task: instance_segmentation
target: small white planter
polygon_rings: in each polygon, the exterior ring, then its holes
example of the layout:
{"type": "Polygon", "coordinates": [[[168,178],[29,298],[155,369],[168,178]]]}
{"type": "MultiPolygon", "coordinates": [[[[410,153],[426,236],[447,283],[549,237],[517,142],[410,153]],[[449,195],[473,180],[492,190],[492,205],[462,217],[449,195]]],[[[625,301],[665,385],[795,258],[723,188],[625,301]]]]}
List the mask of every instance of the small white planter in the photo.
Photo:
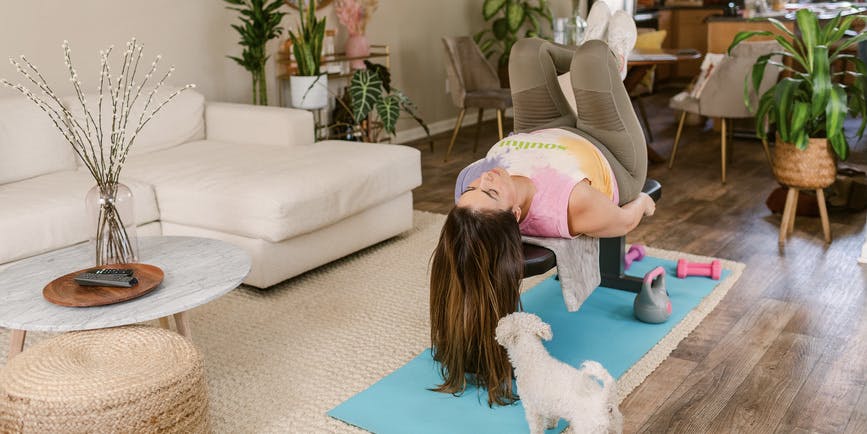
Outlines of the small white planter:
{"type": "Polygon", "coordinates": [[[327,75],[323,74],[319,76],[290,76],[291,103],[293,107],[303,109],[319,109],[328,106],[328,88],[327,75]]]}

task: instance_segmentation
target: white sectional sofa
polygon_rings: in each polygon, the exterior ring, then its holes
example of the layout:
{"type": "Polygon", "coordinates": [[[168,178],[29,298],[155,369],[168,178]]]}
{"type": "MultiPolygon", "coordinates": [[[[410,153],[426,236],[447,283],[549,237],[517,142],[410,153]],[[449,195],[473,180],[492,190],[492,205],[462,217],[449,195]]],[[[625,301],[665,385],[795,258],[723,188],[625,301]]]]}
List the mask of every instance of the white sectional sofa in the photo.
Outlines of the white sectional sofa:
{"type": "MultiPolygon", "coordinates": [[[[421,184],[420,151],[407,146],[336,141],[314,142],[312,114],[301,110],[222,103],[206,103],[202,95],[188,90],[166,106],[138,136],[122,172],[121,181],[133,190],[139,236],[159,234],[200,236],[224,240],[242,247],[253,257],[253,266],[245,282],[262,289],[412,228],[412,189],[421,184]]],[[[0,265],[88,240],[90,236],[83,198],[94,182],[90,174],[80,166],[72,150],[44,113],[23,97],[0,98],[0,265]]]]}

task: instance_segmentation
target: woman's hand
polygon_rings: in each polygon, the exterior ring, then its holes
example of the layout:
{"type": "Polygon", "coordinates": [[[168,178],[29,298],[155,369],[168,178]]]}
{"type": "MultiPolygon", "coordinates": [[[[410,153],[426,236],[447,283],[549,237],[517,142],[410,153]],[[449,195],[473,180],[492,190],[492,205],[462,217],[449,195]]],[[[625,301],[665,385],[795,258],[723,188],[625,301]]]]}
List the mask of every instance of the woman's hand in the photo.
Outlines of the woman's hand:
{"type": "Polygon", "coordinates": [[[643,200],[643,206],[642,204],[644,210],[643,215],[646,216],[653,216],[656,209],[656,205],[654,200],[647,194],[642,192],[639,196],[638,200],[643,200]]]}

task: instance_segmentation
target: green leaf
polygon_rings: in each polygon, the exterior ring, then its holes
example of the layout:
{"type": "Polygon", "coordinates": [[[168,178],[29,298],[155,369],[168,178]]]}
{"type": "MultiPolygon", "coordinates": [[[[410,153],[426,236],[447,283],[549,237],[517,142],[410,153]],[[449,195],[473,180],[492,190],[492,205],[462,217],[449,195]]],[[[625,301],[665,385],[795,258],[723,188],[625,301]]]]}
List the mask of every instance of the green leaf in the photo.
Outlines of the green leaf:
{"type": "Polygon", "coordinates": [[[508,35],[509,31],[507,19],[503,18],[499,18],[493,22],[492,26],[492,30],[494,35],[496,39],[501,40],[505,40],[508,35]]]}
{"type": "Polygon", "coordinates": [[[812,83],[812,99],[811,112],[814,117],[820,116],[825,109],[831,90],[831,85],[830,66],[828,54],[828,47],[820,45],[813,48],[812,83]]]}
{"type": "Polygon", "coordinates": [[[848,157],[848,153],[849,149],[847,141],[844,134],[842,132],[832,135],[828,139],[834,152],[838,155],[841,160],[846,160],[848,157]]]}
{"type": "Polygon", "coordinates": [[[746,40],[755,36],[770,36],[774,34],[769,31],[741,31],[736,34],[734,38],[727,51],[730,56],[733,48],[745,40],[746,40]]]}
{"type": "Polygon", "coordinates": [[[391,92],[391,75],[389,70],[383,65],[364,60],[364,64],[366,68],[376,74],[380,79],[382,83],[382,87],[385,93],[391,92]]]}
{"type": "Polygon", "coordinates": [[[744,100],[746,107],[750,110],[752,109],[750,95],[750,84],[751,82],[755,94],[758,95],[766,67],[770,59],[776,53],[771,53],[769,54],[763,55],[757,58],[756,63],[753,65],[751,75],[751,80],[745,81],[744,92],[744,100]]]}
{"type": "Polygon", "coordinates": [[[378,75],[367,70],[359,70],[354,73],[350,82],[349,90],[351,97],[351,106],[355,123],[361,123],[368,115],[382,95],[382,83],[378,75]]]}
{"type": "Polygon", "coordinates": [[[813,52],[812,48],[818,46],[819,30],[818,20],[815,14],[806,8],[796,11],[796,22],[801,35],[801,40],[803,41],[807,56],[806,60],[808,65],[813,65],[813,52]]]}
{"type": "Polygon", "coordinates": [[[755,118],[756,128],[756,133],[758,137],[763,139],[767,137],[766,124],[771,124],[775,123],[775,118],[772,116],[768,116],[774,107],[775,102],[774,98],[774,94],[772,91],[768,91],[763,95],[759,101],[758,107],[755,118]]]}
{"type": "MultiPolygon", "coordinates": [[[[796,138],[795,144],[801,147],[799,142],[808,137],[808,136],[805,130],[808,119],[810,115],[810,104],[803,101],[799,101],[795,103],[792,112],[790,132],[790,136],[796,138]]],[[[804,147],[807,143],[803,143],[804,147]]]]}
{"type": "Polygon", "coordinates": [[[485,0],[483,4],[483,16],[486,21],[491,19],[499,10],[501,10],[506,3],[506,0],[485,0]]]}
{"type": "Polygon", "coordinates": [[[863,31],[857,35],[847,39],[838,45],[834,52],[834,56],[844,51],[849,47],[853,45],[857,44],[863,41],[867,40],[867,32],[863,31]]]}
{"type": "Polygon", "coordinates": [[[393,135],[395,132],[395,126],[400,113],[400,98],[396,95],[389,95],[380,100],[376,105],[376,111],[383,124],[383,127],[386,132],[393,135]]]}
{"type": "Polygon", "coordinates": [[[834,39],[833,38],[835,31],[840,23],[842,15],[842,12],[838,13],[820,29],[820,44],[825,45],[829,45],[834,39]]]}
{"type": "Polygon", "coordinates": [[[791,38],[795,37],[794,33],[778,20],[774,18],[767,18],[766,20],[772,24],[775,27],[786,35],[791,38]]]}
{"type": "Polygon", "coordinates": [[[835,84],[829,94],[828,102],[825,108],[825,116],[826,118],[825,127],[828,139],[836,138],[832,142],[834,150],[841,159],[845,159],[848,151],[845,139],[843,135],[843,125],[848,109],[847,98],[845,86],[839,84],[835,84]],[[841,142],[838,137],[843,137],[841,142]]]}
{"type": "Polygon", "coordinates": [[[791,110],[797,89],[802,82],[790,77],[786,77],[775,85],[775,91],[774,96],[776,112],[776,123],[781,137],[784,142],[792,142],[792,138],[790,135],[789,115],[791,110]]]}
{"type": "Polygon", "coordinates": [[[506,7],[506,17],[508,25],[508,29],[512,32],[518,31],[523,23],[525,18],[526,12],[524,8],[521,4],[516,2],[515,3],[509,2],[506,7]]]}

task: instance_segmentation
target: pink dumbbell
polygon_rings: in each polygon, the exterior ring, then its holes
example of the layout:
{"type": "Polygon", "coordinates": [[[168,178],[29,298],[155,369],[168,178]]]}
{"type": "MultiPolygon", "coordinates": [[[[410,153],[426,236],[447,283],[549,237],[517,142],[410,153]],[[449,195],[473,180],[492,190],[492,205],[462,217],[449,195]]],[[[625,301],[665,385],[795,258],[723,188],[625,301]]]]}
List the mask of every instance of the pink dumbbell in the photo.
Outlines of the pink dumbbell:
{"type": "Polygon", "coordinates": [[[709,263],[692,263],[684,259],[679,259],[677,265],[677,277],[682,279],[688,276],[697,276],[710,277],[715,280],[719,280],[721,276],[721,262],[718,260],[714,260],[709,263]]]}
{"type": "Polygon", "coordinates": [[[641,261],[645,257],[646,253],[644,245],[636,244],[631,246],[627,252],[624,257],[624,269],[629,269],[632,263],[637,261],[641,261]]]}

